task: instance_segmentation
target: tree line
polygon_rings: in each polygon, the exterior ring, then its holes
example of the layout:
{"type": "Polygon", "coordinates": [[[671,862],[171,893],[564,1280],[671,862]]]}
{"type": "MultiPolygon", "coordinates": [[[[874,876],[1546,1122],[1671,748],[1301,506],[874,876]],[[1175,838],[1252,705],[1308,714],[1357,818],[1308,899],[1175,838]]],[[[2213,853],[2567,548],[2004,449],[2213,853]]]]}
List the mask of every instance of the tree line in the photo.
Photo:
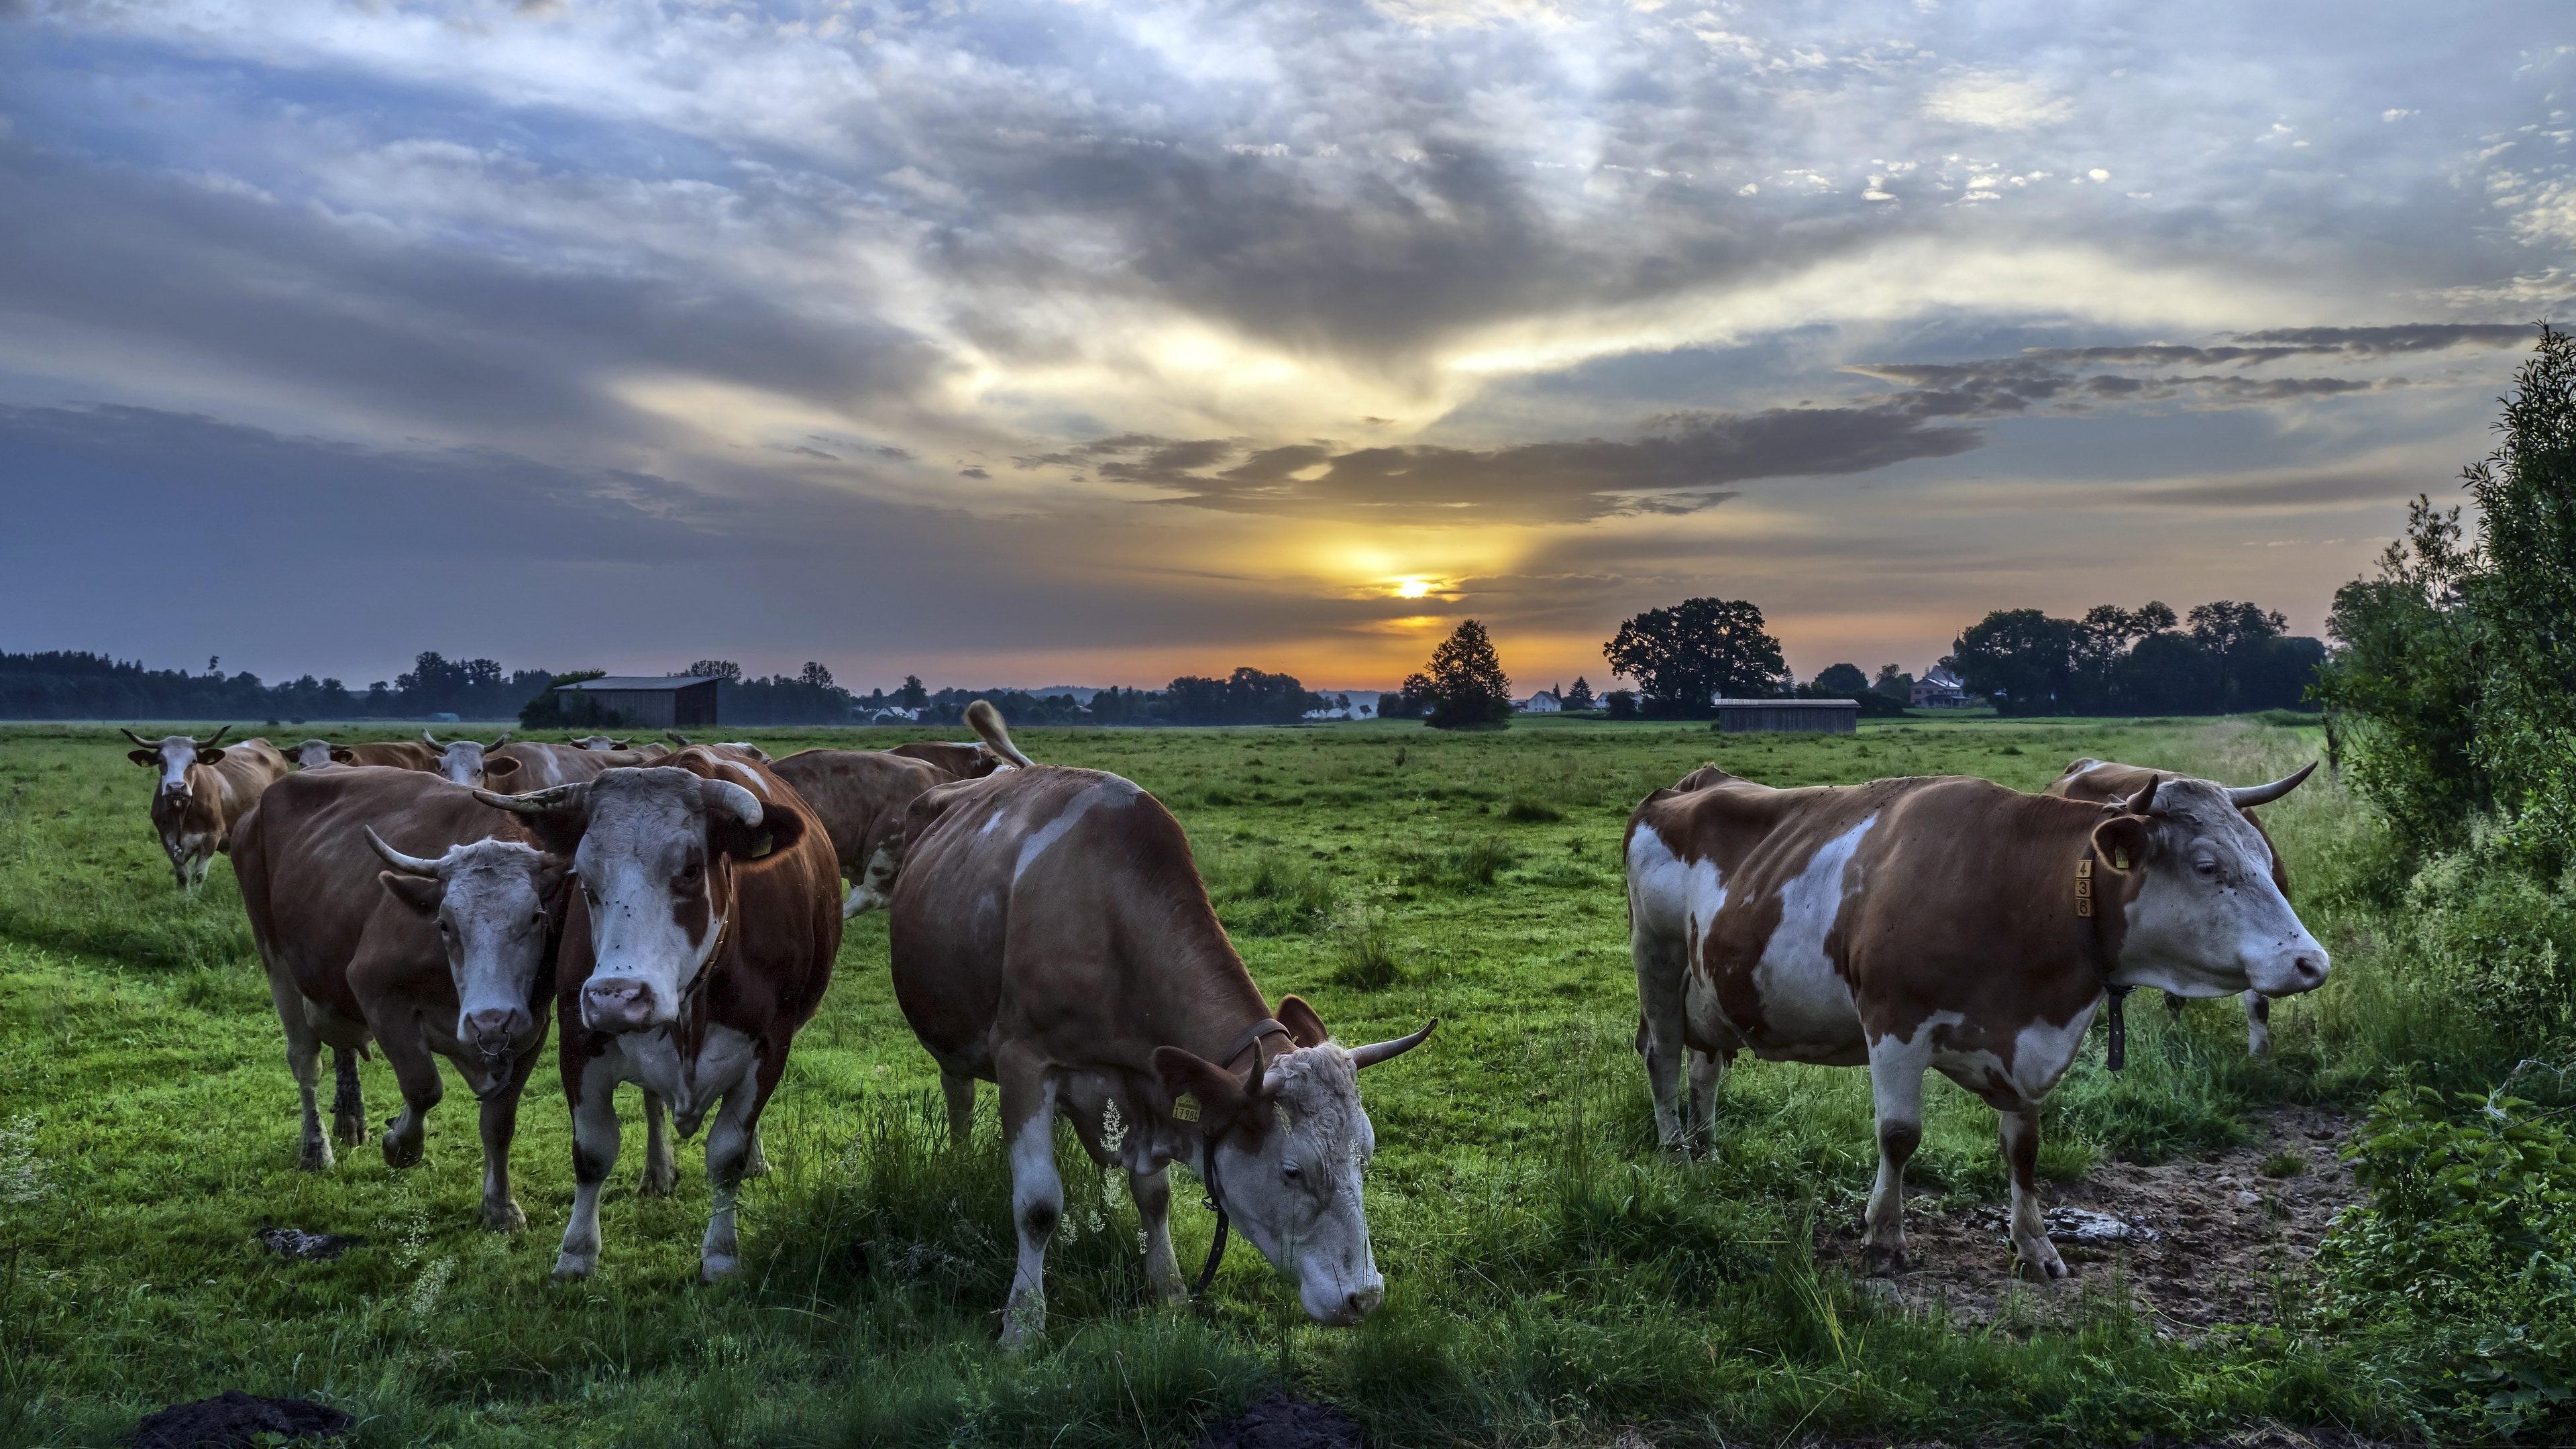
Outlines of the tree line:
{"type": "Polygon", "coordinates": [[[201,675],[180,669],[150,669],[141,663],[76,650],[0,654],[0,717],[23,719],[263,719],[300,722],[310,719],[416,719],[442,713],[478,718],[504,718],[517,713],[524,702],[549,688],[557,677],[544,670],[506,671],[493,659],[451,661],[435,651],[418,653],[412,670],[357,690],[334,678],[303,677],[269,686],[249,670],[224,675],[215,656],[201,675]]]}

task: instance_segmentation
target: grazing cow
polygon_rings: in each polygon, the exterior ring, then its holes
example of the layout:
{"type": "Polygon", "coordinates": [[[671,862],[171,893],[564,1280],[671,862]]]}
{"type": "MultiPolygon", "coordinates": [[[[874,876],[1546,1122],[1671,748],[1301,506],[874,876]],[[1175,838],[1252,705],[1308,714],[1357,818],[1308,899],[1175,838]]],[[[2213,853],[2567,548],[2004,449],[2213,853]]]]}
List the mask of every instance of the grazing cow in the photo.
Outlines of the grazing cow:
{"type": "Polygon", "coordinates": [[[470,740],[456,739],[442,745],[427,729],[421,731],[421,740],[438,753],[436,772],[452,783],[472,788],[481,788],[489,784],[515,784],[519,761],[490,753],[506,745],[513,731],[505,731],[488,747],[470,740]]]}
{"type": "MultiPolygon", "coordinates": [[[[2152,781],[2178,778],[2168,772],[2081,757],[2069,764],[2059,778],[2044,790],[2046,794],[2098,804],[2131,797],[2152,781]]],[[[2250,989],[2243,994],[2242,1004],[2247,1023],[2249,1054],[2259,1056],[2269,1054],[2269,997],[2250,989]]],[[[2287,873],[2277,851],[2250,807],[2241,811],[2260,836],[2269,855],[2271,880],[2286,900],[2290,888],[2287,873]]],[[[2168,993],[2168,1007],[2178,1013],[2185,998],[2168,993]]],[[[2294,786],[2316,766],[2313,762],[2290,779],[2294,786]]]]}
{"type": "Polygon", "coordinates": [[[519,814],[543,849],[573,859],[577,882],[557,977],[560,1071],[573,1118],[576,1201],[554,1271],[560,1276],[588,1276],[599,1255],[598,1195],[620,1149],[614,1093],[620,1082],[634,1082],[668,1102],[684,1138],[714,1111],[706,1149],[713,1213],[701,1247],[702,1276],[714,1282],[738,1267],[734,1214],[740,1179],[755,1161],[757,1119],[783,1073],[793,1036],[820,1005],[841,935],[837,882],[829,841],[793,788],[764,768],[703,748],[680,750],[666,765],[609,770],[588,781],[517,796],[477,792],[485,803],[519,814]]]}
{"type": "Polygon", "coordinates": [[[1169,1242],[1167,1164],[1178,1159],[1197,1171],[1220,1210],[1219,1247],[1230,1221],[1274,1264],[1297,1278],[1305,1311],[1326,1324],[1352,1324],[1377,1307],[1383,1293],[1361,1204],[1361,1170],[1375,1148],[1355,1072],[1409,1050],[1432,1031],[1350,1051],[1332,1042],[1313,1010],[1292,995],[1273,1014],[1217,921],[1180,825],[1156,799],[1122,777],[1085,770],[1041,766],[940,786],[914,800],[890,917],[894,987],[908,1021],[941,1068],[955,1141],[968,1140],[975,1079],[996,1080],[1012,1178],[1019,1261],[1006,1308],[1003,1342],[1020,1347],[1044,1332],[1043,1256],[1063,1207],[1051,1123],[1065,1115],[1097,1164],[1123,1166],[1146,1233],[1145,1272],[1167,1302],[1188,1296],[1169,1242]]]}
{"type": "MultiPolygon", "coordinates": [[[[885,906],[901,863],[905,815],[910,803],[926,790],[961,778],[924,760],[890,751],[806,750],[777,761],[773,769],[797,788],[825,827],[850,888],[842,906],[845,919],[885,906]]],[[[980,747],[993,757],[1021,767],[1032,763],[1011,741],[998,709],[979,699],[968,706],[965,719],[986,741],[980,747]]]]}
{"type": "Polygon", "coordinates": [[[2155,986],[2187,996],[2308,991],[2325,982],[2329,959],[2272,882],[2269,850],[2240,808],[2279,797],[2299,778],[2239,791],[2196,778],[2156,782],[2110,806],[2028,795],[1971,776],[1896,779],[1851,786],[1776,790],[1707,767],[1648,797],[1632,815],[1625,846],[1643,1053],[1661,1141],[1678,1150],[1707,1134],[1726,1063],[1742,1048],[1768,1059],[1870,1067],[1881,1161],[1866,1220],[1872,1269],[1903,1266],[1902,1170],[1921,1140],[1921,1075],[1935,1068],[1996,1108],[2012,1184],[2011,1241],[2027,1268],[2053,1279],[2066,1271],[2041,1221],[2035,1177],[2041,1102],[2073,1060],[2094,1013],[2111,992],[2114,1066],[2120,1049],[2118,1001],[2130,987],[2155,986]],[[1691,1080],[1686,1138],[1677,1083],[1687,1050],[1691,1080]]]}
{"type": "Polygon", "coordinates": [[[425,772],[351,766],[298,776],[274,788],[245,828],[234,855],[255,940],[265,963],[303,1102],[300,1166],[319,1171],[335,1160],[315,1100],[318,1047],[332,1045],[340,1069],[335,1134],[353,1144],[366,1130],[354,1063],[370,1039],[383,1048],[406,1103],[380,1140],[387,1163],[400,1169],[420,1161],[426,1115],[442,1096],[435,1056],[446,1056],[480,1101],[485,1168],[484,1222],[495,1229],[516,1230],[526,1221],[510,1190],[507,1158],[521,1092],[542,1051],[569,888],[566,864],[534,850],[516,819],[490,811],[472,792],[425,772]]]}
{"type": "Polygon", "coordinates": [[[521,793],[584,781],[609,769],[653,763],[667,753],[630,750],[610,752],[549,743],[521,742],[498,747],[486,755],[487,772],[507,761],[517,771],[507,778],[512,792],[521,793]]]}
{"type": "Polygon", "coordinates": [[[124,729],[137,748],[128,752],[130,761],[158,772],[159,782],[150,806],[150,817],[183,893],[203,884],[214,854],[228,850],[230,832],[272,783],[290,773],[287,758],[262,738],[249,739],[225,748],[218,743],[231,726],[224,726],[203,742],[175,733],[153,742],[124,729]]]}

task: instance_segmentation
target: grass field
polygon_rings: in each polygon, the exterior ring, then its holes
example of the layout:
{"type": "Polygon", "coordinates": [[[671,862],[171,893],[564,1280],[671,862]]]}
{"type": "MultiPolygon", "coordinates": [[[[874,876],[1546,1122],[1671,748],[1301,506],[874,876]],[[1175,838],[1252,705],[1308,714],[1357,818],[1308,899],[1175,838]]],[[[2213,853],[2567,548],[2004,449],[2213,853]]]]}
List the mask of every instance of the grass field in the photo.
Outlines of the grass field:
{"type": "MultiPolygon", "coordinates": [[[[149,1409],[230,1389],[324,1397],[362,1419],[357,1444],[1172,1445],[1280,1381],[1348,1406],[1383,1444],[1596,1444],[1633,1425],[1658,1444],[1739,1444],[1834,1436],[2088,1444],[2202,1437],[2264,1421],[2402,1429],[2411,1389],[2351,1375],[2334,1340],[2274,1327],[2176,1343],[2076,1288],[2048,1325],[1975,1330],[1890,1312],[1812,1258],[1819,1217],[1857,1214],[1874,1162],[1865,1072],[1746,1063],[1729,1079],[1716,1158],[1681,1165],[1656,1154],[1639,1064],[1617,841],[1633,802],[1705,762],[1782,786],[1964,772],[2035,790],[2082,753],[2250,782],[2283,774],[2320,748],[2314,732],[2239,722],[1910,721],[1836,737],[1718,737],[1698,728],[1561,721],[1460,737],[1399,723],[1240,731],[1022,731],[1030,755],[1130,776],[1185,822],[1222,914],[1267,994],[1303,993],[1345,1040],[1388,1038],[1440,1015],[1435,1040],[1364,1084],[1380,1143],[1367,1203],[1388,1305],[1357,1331],[1315,1329],[1255,1252],[1231,1254],[1205,1314],[1149,1307],[1131,1208],[1065,1153],[1070,1208],[1051,1257],[1049,1343],[1017,1359],[993,1347],[1010,1265],[1006,1177],[990,1116],[972,1154],[945,1152],[934,1070],[892,1003],[882,915],[852,924],[822,1016],[802,1035],[763,1132],[775,1173],[746,1191],[744,1280],[713,1291],[692,1286],[707,1190],[694,1143],[675,1199],[637,1197],[638,1133],[604,1205],[601,1273],[573,1286],[546,1278],[572,1192],[567,1129],[549,1058],[530,1091],[514,1162],[529,1232],[481,1232],[472,1101],[456,1090],[432,1118],[426,1162],[395,1174],[369,1142],[319,1176],[295,1171],[295,1092],[227,863],[194,901],[178,898],[144,816],[151,780],[101,728],[0,726],[0,1129],[0,1282],[0,1445],[111,1444],[149,1409]],[[268,1224],[365,1235],[369,1244],[332,1263],[286,1263],[254,1240],[268,1224]]],[[[2309,924],[2337,955],[2334,983],[2276,1008],[2274,1058],[2248,1062],[2234,1010],[2132,1011],[2131,1071],[2112,1079],[2090,1051],[2053,1100],[2043,1172],[2073,1177],[2102,1153],[2159,1159],[2231,1141],[2262,1102],[2366,1098],[2398,1064],[2472,1060],[2440,1013],[2375,966],[2366,919],[2339,892],[2377,843],[2357,804],[2323,775],[2267,814],[2309,924]]],[[[1936,1077],[1910,1185],[1922,1194],[2000,1199],[1992,1114],[1936,1077]]],[[[753,732],[774,754],[815,743],[880,747],[923,731],[753,732]]],[[[1212,1223],[1185,1185],[1174,1218],[1180,1256],[1194,1271],[1212,1223]]],[[[391,1074],[368,1064],[370,1118],[395,1110],[391,1074]]]]}

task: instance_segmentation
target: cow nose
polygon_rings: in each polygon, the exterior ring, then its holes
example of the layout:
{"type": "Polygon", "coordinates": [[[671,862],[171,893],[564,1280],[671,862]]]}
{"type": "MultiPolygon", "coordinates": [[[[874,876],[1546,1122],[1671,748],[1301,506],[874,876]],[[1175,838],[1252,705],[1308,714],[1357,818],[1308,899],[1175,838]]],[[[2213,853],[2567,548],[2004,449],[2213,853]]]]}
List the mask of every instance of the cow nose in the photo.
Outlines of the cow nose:
{"type": "Polygon", "coordinates": [[[595,1030],[618,1032],[639,1030],[651,1025],[654,1006],[653,992],[646,982],[630,978],[602,978],[587,983],[583,996],[584,1023],[595,1030]]]}
{"type": "Polygon", "coordinates": [[[482,1008],[469,1013],[465,1021],[465,1035],[481,1051],[487,1054],[497,1054],[505,1051],[523,1025],[526,1013],[506,1008],[482,1008]]]}
{"type": "Polygon", "coordinates": [[[1374,1311],[1381,1305],[1384,1296],[1382,1284],[1373,1284],[1365,1288],[1349,1293],[1346,1298],[1345,1307],[1349,1321],[1355,1323],[1374,1311]]]}
{"type": "Polygon", "coordinates": [[[2321,951],[2306,951],[2296,954],[2289,966],[2298,991],[2312,989],[2324,983],[2329,971],[2328,960],[2321,951]]]}

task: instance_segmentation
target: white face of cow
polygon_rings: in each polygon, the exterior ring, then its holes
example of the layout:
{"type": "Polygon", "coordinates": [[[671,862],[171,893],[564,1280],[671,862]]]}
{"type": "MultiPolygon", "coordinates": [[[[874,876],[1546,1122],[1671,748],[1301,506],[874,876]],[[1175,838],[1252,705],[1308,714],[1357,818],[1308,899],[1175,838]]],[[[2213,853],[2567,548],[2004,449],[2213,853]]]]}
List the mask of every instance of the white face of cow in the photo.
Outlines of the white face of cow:
{"type": "Polygon", "coordinates": [[[313,769],[333,763],[330,742],[318,739],[308,739],[295,747],[292,757],[297,766],[302,769],[313,769]]]}
{"type": "Polygon", "coordinates": [[[594,964],[581,996],[582,1022],[592,1030],[624,1033],[668,1026],[721,949],[732,898],[734,863],[792,843],[801,832],[801,819],[783,808],[770,819],[759,797],[738,783],[705,779],[677,766],[608,771],[594,780],[513,797],[481,793],[484,801],[528,816],[541,841],[573,855],[576,880],[587,907],[594,964]]]}
{"type": "Polygon", "coordinates": [[[201,749],[192,737],[174,735],[129,751],[129,758],[139,765],[155,770],[158,775],[158,793],[184,795],[189,793],[188,770],[196,763],[214,764],[223,757],[220,748],[201,749]]]}
{"type": "Polygon", "coordinates": [[[1266,1076],[1276,1120],[1248,1152],[1245,1133],[1228,1134],[1214,1149],[1222,1198],[1234,1225],[1276,1268],[1298,1280],[1303,1307],[1316,1321],[1337,1326],[1357,1323],[1382,1301],[1385,1282],[1375,1266],[1362,1201],[1362,1173],[1374,1150],[1373,1127],[1360,1102],[1352,1054],[1329,1044],[1287,1052],[1270,1064],[1266,1076]]]}
{"type": "Polygon", "coordinates": [[[599,735],[574,739],[570,742],[574,747],[587,751],[611,752],[626,749],[627,742],[599,735]]]}
{"type": "Polygon", "coordinates": [[[2230,995],[2250,989],[2271,997],[2312,990],[2328,978],[2329,955],[2306,929],[2272,879],[2272,854],[2268,843],[2232,802],[2225,787],[2203,780],[2177,779],[2157,787],[2147,816],[2119,816],[2096,832],[2097,850],[2107,861],[2124,852],[2144,877],[2126,911],[2127,927],[2116,969],[2121,984],[2156,987],[2187,997],[2230,995]]]}
{"type": "MultiPolygon", "coordinates": [[[[506,788],[518,768],[515,760],[487,758],[487,747],[478,742],[460,739],[441,744],[425,729],[421,739],[441,752],[436,772],[451,783],[471,788],[483,788],[488,785],[506,788]]],[[[511,733],[505,731],[488,749],[496,749],[508,741],[511,733]]]]}
{"type": "Polygon", "coordinates": [[[523,843],[487,840],[453,846],[436,862],[400,857],[378,845],[379,852],[398,868],[379,877],[398,900],[436,921],[459,1004],[455,1032],[458,1043],[489,1058],[508,1059],[525,1052],[543,1030],[542,1014],[535,1002],[553,934],[564,874],[564,864],[523,843]]]}

